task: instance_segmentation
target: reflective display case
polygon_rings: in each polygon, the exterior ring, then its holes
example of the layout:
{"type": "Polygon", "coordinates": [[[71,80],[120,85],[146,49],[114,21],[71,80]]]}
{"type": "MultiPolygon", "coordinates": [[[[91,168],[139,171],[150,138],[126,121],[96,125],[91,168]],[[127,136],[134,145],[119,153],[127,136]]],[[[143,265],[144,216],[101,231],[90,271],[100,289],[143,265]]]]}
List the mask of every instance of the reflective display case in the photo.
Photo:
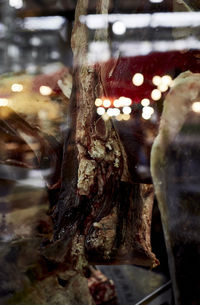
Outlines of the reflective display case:
{"type": "Polygon", "coordinates": [[[81,0],[75,1],[51,0],[0,0],[0,186],[0,305],[14,304],[23,305],[92,305],[96,304],[143,305],[196,305],[200,303],[199,264],[200,260],[199,181],[200,171],[199,158],[200,108],[200,1],[172,0],[143,0],[139,1],[119,0],[81,0]]]}

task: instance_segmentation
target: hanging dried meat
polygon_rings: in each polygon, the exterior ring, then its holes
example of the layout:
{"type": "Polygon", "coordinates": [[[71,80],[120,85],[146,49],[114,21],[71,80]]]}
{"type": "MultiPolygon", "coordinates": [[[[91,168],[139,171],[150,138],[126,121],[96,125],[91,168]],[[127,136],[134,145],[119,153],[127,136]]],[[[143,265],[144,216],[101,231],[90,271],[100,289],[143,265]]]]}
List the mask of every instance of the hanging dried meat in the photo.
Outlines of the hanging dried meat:
{"type": "Polygon", "coordinates": [[[198,109],[200,93],[200,74],[194,73],[188,71],[179,75],[174,81],[174,85],[167,96],[164,103],[164,108],[161,119],[159,132],[152,147],[151,160],[151,168],[153,180],[161,214],[168,254],[169,263],[175,296],[176,305],[196,305],[200,303],[199,288],[200,287],[199,274],[200,240],[199,235],[200,227],[199,218],[200,214],[199,203],[199,183],[200,171],[199,154],[200,150],[199,139],[199,122],[200,124],[198,109]]]}
{"type": "MultiPolygon", "coordinates": [[[[54,227],[54,240],[45,251],[46,256],[57,261],[64,261],[71,256],[72,262],[76,255],[80,264],[80,258],[94,264],[117,263],[132,263],[152,267],[156,266],[158,262],[151,250],[150,236],[151,216],[154,195],[152,185],[142,184],[134,184],[134,177],[130,176],[127,163],[127,156],[117,130],[111,120],[105,121],[96,114],[94,102],[96,98],[106,93],[104,89],[103,75],[105,74],[106,64],[100,63],[93,65],[87,62],[88,34],[86,26],[80,22],[79,16],[87,14],[88,1],[79,0],[77,4],[75,20],[72,36],[72,47],[74,54],[74,64],[73,87],[70,103],[71,110],[70,114],[71,126],[70,131],[66,137],[62,167],[62,182],[60,196],[53,213],[54,227]]],[[[109,4],[108,0],[98,1],[97,13],[107,14],[109,4]]],[[[106,30],[100,30],[95,32],[95,39],[101,38],[108,39],[106,30]]]]}

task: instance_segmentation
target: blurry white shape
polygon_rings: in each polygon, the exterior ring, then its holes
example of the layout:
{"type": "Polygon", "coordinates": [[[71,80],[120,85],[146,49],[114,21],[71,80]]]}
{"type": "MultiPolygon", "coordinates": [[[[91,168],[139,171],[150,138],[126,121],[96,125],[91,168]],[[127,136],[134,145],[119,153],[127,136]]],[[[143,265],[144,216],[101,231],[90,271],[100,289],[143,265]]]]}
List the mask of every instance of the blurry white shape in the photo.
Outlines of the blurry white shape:
{"type": "Polygon", "coordinates": [[[51,94],[52,93],[52,89],[48,86],[40,86],[39,90],[42,95],[47,96],[51,94]]]}
{"type": "Polygon", "coordinates": [[[7,51],[8,55],[11,57],[15,58],[15,60],[18,56],[19,58],[20,52],[20,51],[18,47],[14,45],[9,45],[7,51]]]}
{"type": "Polygon", "coordinates": [[[109,117],[114,116],[118,116],[120,114],[120,110],[116,108],[109,108],[107,111],[108,116],[111,116],[109,117]]]}
{"type": "Polygon", "coordinates": [[[116,116],[116,120],[118,121],[122,121],[123,120],[123,116],[124,115],[120,114],[116,116]]]}
{"type": "Polygon", "coordinates": [[[151,118],[151,114],[144,112],[142,114],[142,118],[146,120],[150,119],[151,118]]]}
{"type": "Polygon", "coordinates": [[[55,63],[50,63],[45,65],[41,67],[40,68],[41,71],[45,74],[49,74],[54,73],[58,71],[63,68],[63,64],[58,62],[53,62],[55,63]]]}
{"type": "Polygon", "coordinates": [[[158,101],[161,97],[162,96],[160,90],[156,89],[154,89],[151,94],[152,99],[156,101],[158,101]]]}
{"type": "Polygon", "coordinates": [[[144,77],[143,74],[139,73],[137,73],[133,76],[132,81],[135,86],[141,86],[142,85],[144,81],[144,77]]]}
{"type": "Polygon", "coordinates": [[[24,20],[23,25],[25,29],[32,30],[40,30],[44,29],[51,30],[59,30],[66,22],[65,18],[60,16],[49,16],[45,17],[28,17],[24,18],[24,20]]]}
{"type": "Polygon", "coordinates": [[[121,103],[119,99],[115,99],[113,103],[114,106],[117,107],[121,107],[121,103]]]}
{"type": "Polygon", "coordinates": [[[109,108],[107,111],[108,116],[114,116],[113,108],[109,108]]]}
{"type": "Polygon", "coordinates": [[[102,115],[102,117],[105,121],[109,120],[109,115],[106,113],[102,115]]]}
{"type": "Polygon", "coordinates": [[[103,106],[107,108],[111,106],[111,101],[109,99],[105,99],[103,102],[103,106]]]}
{"type": "Polygon", "coordinates": [[[194,102],[192,105],[192,110],[197,113],[200,113],[200,102],[194,102]]]}
{"type": "Polygon", "coordinates": [[[91,29],[103,29],[108,27],[108,15],[105,14],[101,15],[95,15],[97,17],[94,17],[94,15],[87,15],[88,16],[81,15],[79,19],[81,23],[86,23],[87,27],[91,29]]]}
{"type": "Polygon", "coordinates": [[[154,112],[154,109],[153,108],[149,106],[145,106],[142,110],[142,112],[151,116],[154,112]]]}
{"type": "Polygon", "coordinates": [[[120,110],[117,108],[113,108],[113,116],[118,116],[120,114],[120,110]]]}
{"type": "Polygon", "coordinates": [[[0,98],[0,106],[7,106],[9,102],[9,100],[5,98],[0,98]]]}
{"type": "Polygon", "coordinates": [[[169,88],[167,84],[163,83],[161,83],[158,87],[158,89],[162,92],[166,92],[168,89],[169,88]]]}
{"type": "Polygon", "coordinates": [[[102,107],[98,107],[97,110],[97,114],[99,115],[103,115],[105,113],[105,109],[102,107]]]}
{"type": "Polygon", "coordinates": [[[151,26],[154,27],[172,27],[170,28],[179,27],[195,27],[200,25],[200,13],[198,12],[172,12],[174,13],[168,12],[170,13],[156,13],[152,14],[151,26]]]}
{"type": "Polygon", "coordinates": [[[88,56],[88,62],[91,64],[93,64],[97,62],[100,62],[109,60],[110,56],[111,56],[110,49],[108,42],[104,41],[95,41],[97,42],[93,42],[89,43],[88,53],[87,58],[88,56]]]}
{"type": "Polygon", "coordinates": [[[124,114],[130,114],[132,110],[131,107],[127,106],[125,106],[125,108],[124,106],[122,110],[124,114]]]}
{"type": "Polygon", "coordinates": [[[155,75],[152,80],[152,81],[155,86],[159,86],[161,84],[162,80],[160,76],[156,75],[155,75]]]}
{"type": "Polygon", "coordinates": [[[61,56],[60,55],[58,51],[53,51],[50,53],[50,57],[53,59],[57,59],[61,56]]]}
{"type": "Polygon", "coordinates": [[[172,79],[170,75],[164,75],[162,78],[162,84],[164,84],[168,86],[170,86],[172,83],[172,79]]]}
{"type": "Polygon", "coordinates": [[[40,38],[36,36],[32,36],[34,37],[30,38],[30,43],[31,45],[36,47],[41,45],[41,41],[42,42],[40,38]]]}
{"type": "MultiPolygon", "coordinates": [[[[106,28],[108,23],[113,23],[113,25],[118,22],[123,23],[125,28],[133,28],[156,27],[171,27],[169,28],[178,27],[195,27],[200,25],[200,12],[168,12],[164,13],[158,12],[159,13],[147,14],[110,14],[106,15],[106,14],[101,15],[91,14],[86,16],[82,15],[80,18],[80,21],[85,24],[91,29],[95,29],[106,28]]],[[[164,0],[151,0],[151,2],[158,3],[162,2],[164,0]]]]}
{"type": "Polygon", "coordinates": [[[14,9],[19,9],[23,7],[23,0],[9,0],[9,4],[10,6],[16,8],[14,9]]]}
{"type": "Polygon", "coordinates": [[[159,3],[163,2],[163,0],[148,0],[152,3],[159,3]]]}
{"type": "Polygon", "coordinates": [[[141,103],[143,107],[144,105],[144,107],[149,105],[150,104],[150,100],[146,98],[145,98],[143,99],[142,99],[141,103]]]}
{"type": "Polygon", "coordinates": [[[125,42],[115,43],[115,48],[119,51],[121,55],[129,57],[130,56],[145,55],[149,54],[152,50],[152,43],[148,41],[140,42],[142,41],[131,42],[123,41],[125,42]]]}
{"type": "Polygon", "coordinates": [[[130,119],[130,114],[122,114],[122,119],[126,121],[130,119]]]}
{"type": "Polygon", "coordinates": [[[103,104],[102,100],[99,98],[98,97],[95,101],[95,106],[99,107],[100,106],[103,104]]]}
{"type": "Polygon", "coordinates": [[[22,84],[14,83],[16,84],[12,84],[11,89],[13,92],[19,92],[23,91],[23,85],[22,84]]]}
{"type": "Polygon", "coordinates": [[[132,100],[129,98],[123,96],[119,98],[120,106],[121,107],[126,106],[130,106],[132,104],[132,100]]]}
{"type": "Polygon", "coordinates": [[[112,29],[114,34],[118,35],[122,35],[126,32],[126,28],[125,24],[121,21],[117,21],[113,24],[112,29]]]}
{"type": "Polygon", "coordinates": [[[26,72],[30,73],[30,74],[34,73],[32,74],[36,73],[37,69],[38,71],[38,67],[36,65],[32,64],[28,64],[26,68],[26,72]]]}
{"type": "Polygon", "coordinates": [[[200,49],[200,41],[194,37],[188,37],[187,39],[169,40],[153,41],[140,42],[142,41],[126,42],[128,41],[120,42],[115,42],[115,46],[114,44],[115,49],[117,49],[121,56],[130,57],[128,56],[146,55],[152,52],[152,51],[157,52],[173,51],[178,50],[188,49],[188,46],[190,46],[190,49],[196,49],[194,50],[200,49]]]}

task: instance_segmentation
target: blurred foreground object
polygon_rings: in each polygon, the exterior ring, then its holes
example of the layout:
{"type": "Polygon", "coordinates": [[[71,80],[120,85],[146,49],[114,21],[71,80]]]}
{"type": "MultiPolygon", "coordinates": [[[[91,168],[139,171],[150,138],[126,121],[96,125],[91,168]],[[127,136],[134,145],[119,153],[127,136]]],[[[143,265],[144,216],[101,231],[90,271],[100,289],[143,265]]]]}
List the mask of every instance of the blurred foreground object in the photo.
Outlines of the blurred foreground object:
{"type": "Polygon", "coordinates": [[[188,71],[179,75],[174,81],[174,85],[165,99],[163,113],[161,119],[159,132],[152,147],[151,160],[151,168],[153,180],[161,214],[166,243],[167,247],[170,270],[172,279],[176,305],[195,305],[200,304],[200,296],[199,292],[200,284],[199,276],[200,264],[200,223],[199,219],[200,213],[199,198],[200,200],[200,164],[199,160],[200,146],[200,106],[199,102],[200,96],[200,74],[196,73],[192,73],[188,71]]]}

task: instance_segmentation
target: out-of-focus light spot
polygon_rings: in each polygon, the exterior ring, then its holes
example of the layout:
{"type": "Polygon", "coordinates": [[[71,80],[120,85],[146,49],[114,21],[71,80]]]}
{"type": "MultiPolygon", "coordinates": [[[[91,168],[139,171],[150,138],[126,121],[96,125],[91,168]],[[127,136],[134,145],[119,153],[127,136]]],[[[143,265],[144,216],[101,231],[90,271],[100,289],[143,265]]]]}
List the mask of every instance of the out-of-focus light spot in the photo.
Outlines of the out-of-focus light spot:
{"type": "Polygon", "coordinates": [[[144,98],[144,100],[143,98],[141,102],[142,106],[145,106],[143,107],[148,106],[149,106],[150,102],[150,100],[146,98],[144,98]]]}
{"type": "Polygon", "coordinates": [[[125,108],[124,106],[122,110],[124,114],[130,114],[132,110],[131,107],[127,106],[125,106],[125,108]]]}
{"type": "Polygon", "coordinates": [[[5,98],[0,98],[0,106],[7,106],[9,102],[9,100],[5,98]]]}
{"type": "Polygon", "coordinates": [[[12,84],[11,89],[13,92],[19,92],[23,91],[23,85],[21,84],[14,83],[16,84],[12,84]]]}
{"type": "Polygon", "coordinates": [[[126,27],[124,23],[120,21],[117,21],[113,24],[112,29],[114,34],[119,35],[123,35],[126,31],[126,27]]]}
{"type": "Polygon", "coordinates": [[[169,88],[167,84],[163,83],[161,83],[158,87],[158,89],[162,92],[166,92],[168,89],[169,88]]]}
{"type": "Polygon", "coordinates": [[[113,112],[114,109],[113,108],[109,108],[107,111],[108,116],[114,116],[114,110],[113,112]]]}
{"type": "Polygon", "coordinates": [[[30,43],[31,45],[36,47],[41,45],[41,39],[38,37],[34,36],[30,39],[30,43]]]}
{"type": "Polygon", "coordinates": [[[95,101],[95,106],[99,107],[100,106],[103,104],[102,100],[99,98],[98,97],[95,101]]]}
{"type": "Polygon", "coordinates": [[[116,116],[116,120],[118,121],[122,121],[123,119],[123,114],[118,114],[120,115],[116,116]]]}
{"type": "Polygon", "coordinates": [[[162,78],[162,84],[164,84],[168,86],[170,86],[172,83],[172,79],[170,75],[164,75],[162,78]]]}
{"type": "Polygon", "coordinates": [[[114,107],[118,107],[116,108],[121,107],[121,103],[120,100],[116,99],[115,99],[113,103],[114,107]]]}
{"type": "Polygon", "coordinates": [[[56,51],[52,51],[50,54],[50,57],[55,60],[59,58],[60,57],[60,53],[56,51]]]}
{"type": "Polygon", "coordinates": [[[109,120],[110,117],[109,116],[107,113],[104,113],[102,116],[102,117],[105,121],[109,120]]]}
{"type": "Polygon", "coordinates": [[[130,106],[132,104],[132,100],[129,98],[123,96],[119,98],[120,104],[121,102],[121,107],[126,106],[130,106]]]}
{"type": "Polygon", "coordinates": [[[36,65],[32,64],[28,64],[26,68],[26,72],[30,73],[31,74],[37,73],[36,72],[38,68],[36,65]]]}
{"type": "Polygon", "coordinates": [[[165,0],[148,0],[152,3],[160,3],[164,1],[165,0]]]}
{"type": "Polygon", "coordinates": [[[143,74],[139,73],[137,73],[133,76],[132,81],[135,86],[141,86],[142,85],[144,81],[144,77],[143,74]]]}
{"type": "Polygon", "coordinates": [[[152,99],[156,101],[158,101],[161,97],[162,96],[160,90],[156,89],[154,89],[151,94],[152,99]]]}
{"type": "Polygon", "coordinates": [[[32,31],[43,30],[59,30],[65,25],[66,21],[64,17],[58,16],[49,16],[45,17],[25,17],[23,20],[23,26],[24,28],[32,31]]]}
{"type": "Polygon", "coordinates": [[[19,9],[23,7],[23,0],[9,0],[9,4],[10,6],[16,8],[14,9],[19,9]]]}
{"type": "Polygon", "coordinates": [[[103,106],[107,108],[111,106],[111,101],[109,99],[105,99],[103,102],[103,106]]]}
{"type": "Polygon", "coordinates": [[[200,113],[200,102],[194,102],[192,105],[192,110],[197,113],[200,113]]]}
{"type": "Polygon", "coordinates": [[[120,110],[117,108],[113,108],[113,114],[114,116],[118,116],[120,114],[120,110]]]}
{"type": "Polygon", "coordinates": [[[48,86],[40,86],[39,90],[42,95],[46,96],[51,94],[52,93],[52,89],[48,86]]]}
{"type": "Polygon", "coordinates": [[[162,78],[160,76],[156,75],[155,75],[152,80],[152,81],[155,86],[159,86],[161,84],[162,80],[162,78]]]}
{"type": "Polygon", "coordinates": [[[99,115],[103,115],[105,113],[105,109],[102,107],[98,107],[97,110],[97,114],[99,115]]]}
{"type": "Polygon", "coordinates": [[[142,118],[146,120],[150,119],[151,118],[151,114],[149,114],[145,112],[142,113],[142,118]]]}
{"type": "Polygon", "coordinates": [[[154,109],[152,107],[148,106],[147,106],[142,109],[143,113],[147,114],[151,116],[154,112],[154,109]]]}
{"type": "Polygon", "coordinates": [[[122,119],[126,121],[130,119],[130,114],[122,114],[122,119]]]}

